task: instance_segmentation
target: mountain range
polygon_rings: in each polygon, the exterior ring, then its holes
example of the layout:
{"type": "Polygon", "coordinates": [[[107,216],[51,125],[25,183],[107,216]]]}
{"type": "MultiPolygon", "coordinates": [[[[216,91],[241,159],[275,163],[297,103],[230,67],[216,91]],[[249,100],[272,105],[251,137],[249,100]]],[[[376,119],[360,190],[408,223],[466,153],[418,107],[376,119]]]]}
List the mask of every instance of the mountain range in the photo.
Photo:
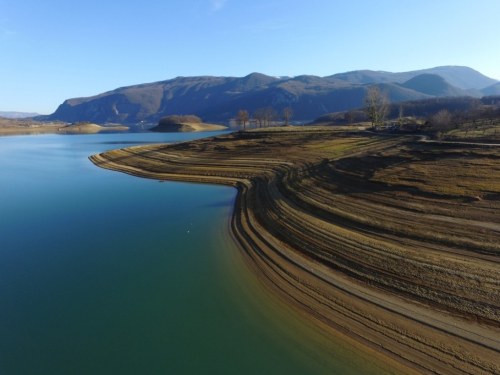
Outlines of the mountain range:
{"type": "Polygon", "coordinates": [[[37,113],[20,112],[16,112],[8,111],[8,112],[0,111],[0,117],[14,119],[27,118],[34,117],[40,115],[37,113]]]}
{"type": "Polygon", "coordinates": [[[396,102],[450,96],[469,96],[478,97],[500,93],[500,83],[468,67],[446,66],[422,70],[400,73],[364,70],[348,72],[325,77],[306,75],[291,77],[273,77],[258,73],[253,73],[243,77],[215,77],[211,76],[179,77],[169,80],[120,88],[91,97],[68,99],[51,115],[37,117],[38,120],[57,120],[69,122],[86,121],[97,123],[123,123],[156,122],[163,116],[192,114],[200,117],[206,122],[222,122],[233,118],[239,109],[247,109],[250,114],[257,108],[271,106],[279,112],[286,107],[292,107],[295,120],[310,120],[327,113],[347,110],[361,107],[368,88],[375,85],[388,92],[391,101],[396,102]]]}

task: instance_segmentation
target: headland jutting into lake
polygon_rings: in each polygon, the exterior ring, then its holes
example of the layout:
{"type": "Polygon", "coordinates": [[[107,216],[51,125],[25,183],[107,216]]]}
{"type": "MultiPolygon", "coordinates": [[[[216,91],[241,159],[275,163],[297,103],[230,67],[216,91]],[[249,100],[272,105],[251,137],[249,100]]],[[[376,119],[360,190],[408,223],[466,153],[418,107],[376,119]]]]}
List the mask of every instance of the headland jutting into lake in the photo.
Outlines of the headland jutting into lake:
{"type": "Polygon", "coordinates": [[[238,192],[232,222],[232,231],[250,266],[281,296],[313,318],[327,330],[337,330],[398,361],[410,371],[446,374],[485,374],[500,373],[500,170],[500,148],[440,143],[425,143],[409,137],[383,136],[367,132],[339,131],[331,128],[288,127],[241,132],[169,145],[138,146],[106,152],[89,157],[97,166],[145,178],[236,186],[238,192]]]}

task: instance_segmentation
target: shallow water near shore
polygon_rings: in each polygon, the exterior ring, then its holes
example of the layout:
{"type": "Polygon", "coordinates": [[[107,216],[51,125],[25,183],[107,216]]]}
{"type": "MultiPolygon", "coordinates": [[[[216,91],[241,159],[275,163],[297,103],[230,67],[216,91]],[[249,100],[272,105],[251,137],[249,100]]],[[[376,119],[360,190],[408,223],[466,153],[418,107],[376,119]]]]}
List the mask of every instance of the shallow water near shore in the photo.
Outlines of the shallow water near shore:
{"type": "Polygon", "coordinates": [[[202,137],[209,134],[135,134],[58,135],[20,136],[0,138],[0,339],[0,374],[283,374],[385,374],[398,372],[368,352],[360,351],[352,343],[324,334],[321,330],[274,295],[249,269],[229,235],[229,220],[237,190],[227,187],[147,180],[97,168],[87,159],[89,155],[111,149],[145,143],[182,141],[202,137]]]}

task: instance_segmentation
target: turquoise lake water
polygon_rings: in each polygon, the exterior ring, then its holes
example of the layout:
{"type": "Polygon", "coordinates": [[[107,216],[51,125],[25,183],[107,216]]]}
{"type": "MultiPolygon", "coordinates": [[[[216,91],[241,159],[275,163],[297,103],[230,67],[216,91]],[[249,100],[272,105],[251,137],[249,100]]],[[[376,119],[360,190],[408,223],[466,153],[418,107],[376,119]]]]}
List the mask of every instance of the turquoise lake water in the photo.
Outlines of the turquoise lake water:
{"type": "Polygon", "coordinates": [[[88,159],[89,155],[111,149],[146,143],[183,141],[208,134],[137,134],[11,136],[0,138],[0,375],[139,374],[387,374],[395,370],[346,342],[324,335],[320,329],[275,297],[248,269],[229,235],[228,224],[237,190],[226,187],[148,180],[97,168],[88,159]]]}

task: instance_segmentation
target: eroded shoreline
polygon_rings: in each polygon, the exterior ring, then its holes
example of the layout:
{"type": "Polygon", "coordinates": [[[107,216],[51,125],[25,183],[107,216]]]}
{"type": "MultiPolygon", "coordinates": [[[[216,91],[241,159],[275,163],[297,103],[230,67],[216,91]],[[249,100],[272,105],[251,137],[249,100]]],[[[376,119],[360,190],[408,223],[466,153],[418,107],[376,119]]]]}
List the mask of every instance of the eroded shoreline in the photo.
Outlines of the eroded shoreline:
{"type": "MultiPolygon", "coordinates": [[[[387,138],[364,134],[347,134],[315,129],[301,132],[245,132],[170,145],[138,146],[91,156],[92,162],[101,167],[152,179],[221,184],[238,187],[238,192],[232,223],[233,235],[253,267],[272,288],[317,320],[393,358],[419,372],[488,374],[500,372],[499,288],[500,282],[499,257],[500,221],[495,209],[499,205],[495,188],[488,186],[485,179],[459,191],[445,192],[439,183],[423,183],[419,186],[414,175],[427,163],[427,172],[433,172],[443,161],[434,166],[431,161],[443,153],[436,145],[421,145],[398,138],[387,138]],[[482,186],[484,191],[475,191],[482,186]]],[[[455,160],[467,162],[476,161],[474,168],[481,168],[481,160],[496,160],[499,151],[479,151],[462,155],[452,148],[448,148],[445,163],[455,160]]],[[[477,176],[465,176],[461,181],[475,180],[477,176]]],[[[485,164],[482,168],[495,168],[485,164]]]]}

